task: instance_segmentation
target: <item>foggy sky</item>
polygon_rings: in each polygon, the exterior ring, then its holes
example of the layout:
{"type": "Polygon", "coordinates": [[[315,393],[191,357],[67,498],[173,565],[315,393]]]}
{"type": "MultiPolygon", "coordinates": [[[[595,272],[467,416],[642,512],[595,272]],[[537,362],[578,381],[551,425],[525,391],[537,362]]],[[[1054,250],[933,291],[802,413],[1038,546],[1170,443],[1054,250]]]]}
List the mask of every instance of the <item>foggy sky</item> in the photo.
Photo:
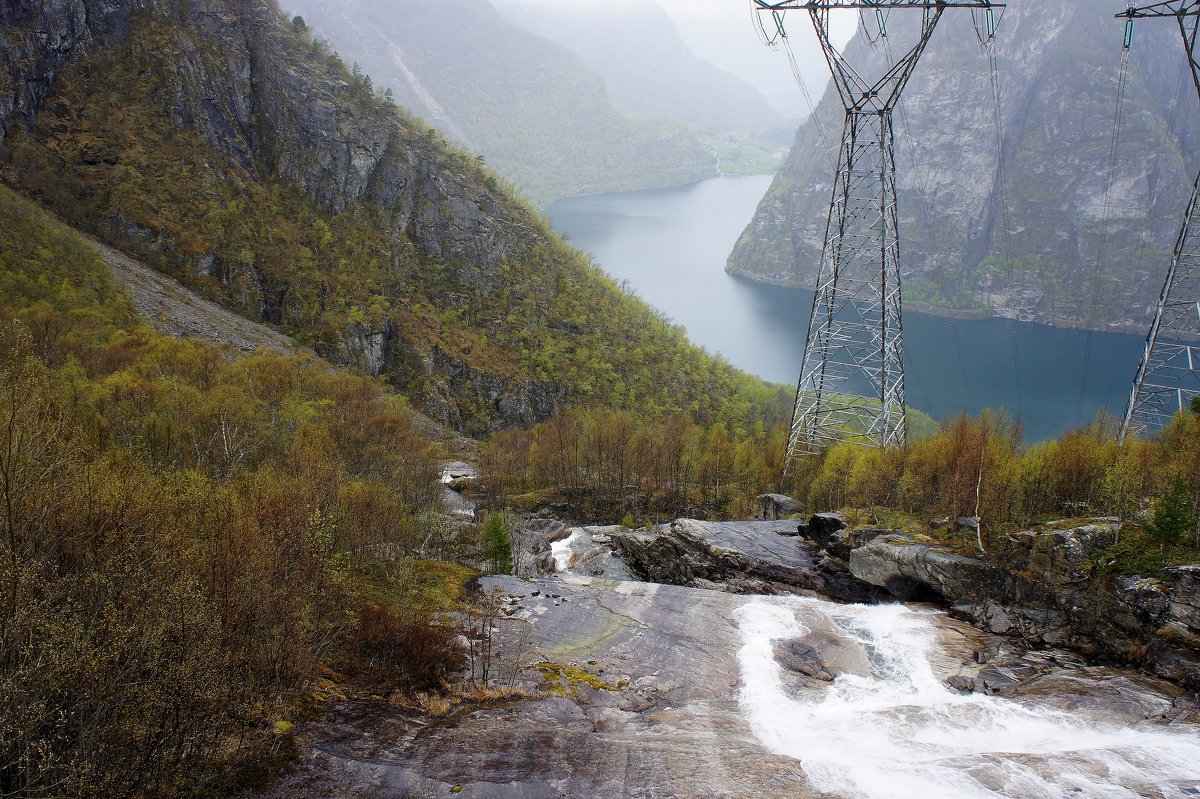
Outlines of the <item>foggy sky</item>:
{"type": "MultiPolygon", "coordinates": [[[[784,50],[768,48],[761,40],[755,24],[750,0],[526,0],[554,4],[560,12],[565,8],[587,8],[590,12],[598,6],[608,9],[657,5],[670,15],[681,36],[694,54],[739,77],[762,91],[785,116],[795,119],[807,116],[809,110],[798,89],[784,50]]],[[[828,70],[805,12],[789,12],[786,16],[791,42],[807,86],[815,101],[819,99],[828,81],[828,70]]],[[[856,12],[838,12],[834,19],[835,40],[844,45],[853,35],[857,21],[856,12]]]]}

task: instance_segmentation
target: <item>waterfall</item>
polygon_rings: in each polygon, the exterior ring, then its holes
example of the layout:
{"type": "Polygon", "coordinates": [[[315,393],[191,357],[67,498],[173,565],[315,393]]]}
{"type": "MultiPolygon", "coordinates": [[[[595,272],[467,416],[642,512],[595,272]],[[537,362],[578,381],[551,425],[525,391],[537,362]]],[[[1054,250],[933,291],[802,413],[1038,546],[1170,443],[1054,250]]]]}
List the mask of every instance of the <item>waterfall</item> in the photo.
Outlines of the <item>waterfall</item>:
{"type": "Polygon", "coordinates": [[[554,560],[556,572],[562,572],[567,570],[571,564],[573,554],[571,546],[574,541],[585,533],[580,529],[573,529],[567,538],[557,541],[551,543],[550,550],[554,560]]]}
{"type": "Polygon", "coordinates": [[[743,642],[738,654],[742,680],[740,706],[758,739],[774,753],[799,759],[814,787],[840,797],[870,799],[962,799],[1006,797],[1025,799],[1158,797],[1162,799],[1200,796],[1200,737],[1193,732],[1148,725],[1131,727],[1100,723],[1079,714],[980,694],[960,694],[943,683],[932,670],[930,654],[938,644],[933,612],[897,605],[840,605],[813,598],[756,598],[735,613],[743,642]],[[831,684],[788,689],[772,643],[809,634],[806,620],[863,647],[868,656],[869,674],[839,674],[831,684]]]}

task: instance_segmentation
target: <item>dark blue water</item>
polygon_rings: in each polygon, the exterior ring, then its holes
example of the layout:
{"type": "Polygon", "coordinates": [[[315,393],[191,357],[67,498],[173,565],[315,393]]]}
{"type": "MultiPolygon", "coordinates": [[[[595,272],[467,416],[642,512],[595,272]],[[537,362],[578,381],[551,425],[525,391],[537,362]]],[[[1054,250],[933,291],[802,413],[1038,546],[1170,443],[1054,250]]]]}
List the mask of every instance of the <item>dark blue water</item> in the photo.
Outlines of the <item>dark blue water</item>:
{"type": "MultiPolygon", "coordinates": [[[[560,201],[547,210],[553,226],[618,280],[625,280],[643,298],[686,327],[691,339],[741,368],[769,380],[792,385],[797,380],[812,300],[810,290],[773,287],[729,276],[723,270],[727,256],[769,184],[769,176],[717,178],[682,188],[608,194],[560,201]]],[[[1143,344],[1140,336],[1093,332],[1085,377],[1084,359],[1089,333],[1005,320],[952,320],[911,312],[905,314],[906,369],[909,404],[939,419],[965,411],[975,414],[985,408],[1003,408],[1021,419],[1029,441],[1055,436],[1086,422],[1103,406],[1120,416],[1143,344]]]]}

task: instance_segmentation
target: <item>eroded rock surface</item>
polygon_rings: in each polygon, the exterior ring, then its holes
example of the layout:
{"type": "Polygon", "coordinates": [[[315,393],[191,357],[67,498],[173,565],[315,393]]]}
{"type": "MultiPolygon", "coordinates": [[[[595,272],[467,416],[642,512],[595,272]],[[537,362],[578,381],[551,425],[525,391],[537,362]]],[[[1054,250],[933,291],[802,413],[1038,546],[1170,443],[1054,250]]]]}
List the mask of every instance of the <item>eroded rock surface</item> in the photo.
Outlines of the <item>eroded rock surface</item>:
{"type": "MultiPolygon", "coordinates": [[[[851,713],[848,747],[863,722],[933,735],[947,747],[946,719],[968,731],[978,715],[990,725],[1009,718],[996,702],[1021,703],[1043,720],[1058,712],[1075,735],[1094,723],[1110,731],[1173,727],[1186,737],[1198,709],[1176,686],[1127,671],[1098,668],[1063,650],[1029,651],[931,608],[863,607],[798,596],[761,597],[667,585],[594,579],[568,572],[535,580],[484,578],[481,588],[499,590],[505,611],[501,629],[528,628],[532,646],[519,661],[508,646],[500,656],[539,697],[484,706],[460,705],[438,720],[376,702],[341,702],[329,719],[300,726],[303,765],[268,795],[269,799],[372,798],[451,795],[508,799],[555,797],[678,799],[697,797],[850,797],[861,793],[816,790],[791,742],[793,712],[806,715],[801,735],[825,735],[807,726],[831,725],[831,733],[844,732],[838,713],[861,704],[870,721],[851,713]],[[1001,696],[963,699],[927,686],[912,694],[888,691],[911,677],[905,646],[919,647],[935,680],[963,692],[1001,696]],[[752,628],[767,614],[782,612],[797,622],[757,640],[752,628]],[[774,680],[779,702],[755,705],[756,688],[774,680]],[[765,653],[772,669],[755,672],[748,649],[765,653]],[[877,683],[881,689],[865,698],[854,693],[877,683]]],[[[1052,760],[1036,753],[1031,765],[977,735],[974,754],[962,754],[964,768],[984,781],[1013,765],[1056,785],[1052,760]]],[[[678,525],[713,549],[741,541],[742,549],[718,562],[745,564],[777,548],[759,537],[772,529],[722,527],[706,536],[690,525],[678,525]]],[[[1073,752],[1069,742],[1044,741],[1034,746],[1061,746],[1073,763],[1105,762],[1106,753],[1073,752]]],[[[894,746],[873,771],[939,768],[897,759],[894,746]]],[[[612,528],[574,529],[569,536],[608,536],[614,541],[635,535],[612,528]]],[[[1131,796],[1159,796],[1138,787],[1131,796]]]]}
{"type": "Polygon", "coordinates": [[[795,536],[798,524],[794,521],[710,522],[681,519],[648,530],[613,533],[613,548],[641,578],[661,583],[718,589],[738,593],[782,594],[808,591],[847,601],[869,601],[877,596],[877,592],[816,556],[813,545],[795,536]]]}
{"type": "Polygon", "coordinates": [[[859,579],[884,588],[896,598],[910,599],[924,589],[931,589],[940,597],[951,598],[977,595],[980,585],[988,576],[988,566],[981,561],[956,554],[945,548],[921,542],[902,534],[884,534],[849,552],[849,567],[852,574],[859,579]]]}
{"type": "Polygon", "coordinates": [[[504,799],[655,797],[815,797],[797,760],[768,752],[755,738],[738,707],[739,671],[736,656],[740,641],[732,613],[746,599],[721,592],[633,582],[614,583],[573,577],[526,582],[504,577],[485,581],[511,597],[514,616],[532,622],[536,650],[526,661],[556,666],[547,673],[567,675],[541,684],[548,697],[481,708],[459,707],[443,720],[422,718],[389,709],[386,704],[341,703],[330,720],[302,727],[305,765],[267,796],[316,798],[353,796],[362,799],[450,795],[453,786],[462,786],[459,796],[504,799]]]}
{"type": "Polygon", "coordinates": [[[896,598],[907,599],[928,595],[950,604],[954,613],[995,634],[1007,635],[1037,646],[1063,646],[1089,656],[1143,665],[1155,673],[1196,691],[1200,683],[1200,565],[1171,568],[1152,578],[1114,577],[1092,567],[1096,555],[1116,540],[1118,524],[1103,518],[1087,524],[1022,532],[1010,537],[1013,547],[1004,569],[907,534],[885,533],[850,551],[849,570],[856,578],[885,589],[896,598]]]}

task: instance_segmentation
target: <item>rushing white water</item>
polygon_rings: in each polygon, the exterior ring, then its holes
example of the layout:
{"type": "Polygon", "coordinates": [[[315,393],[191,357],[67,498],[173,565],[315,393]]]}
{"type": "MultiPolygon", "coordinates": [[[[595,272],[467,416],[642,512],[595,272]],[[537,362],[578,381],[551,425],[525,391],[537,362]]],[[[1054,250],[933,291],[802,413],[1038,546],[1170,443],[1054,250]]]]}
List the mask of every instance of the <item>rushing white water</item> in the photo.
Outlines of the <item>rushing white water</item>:
{"type": "Polygon", "coordinates": [[[555,564],[555,568],[556,572],[562,572],[567,570],[571,564],[573,553],[571,546],[572,542],[584,535],[583,529],[574,529],[567,538],[557,541],[551,543],[550,548],[555,564]]]}
{"type": "Polygon", "coordinates": [[[954,693],[933,673],[928,654],[937,643],[932,613],[897,605],[841,605],[809,598],[754,599],[739,609],[737,619],[744,644],[738,653],[742,674],[741,706],[757,737],[772,751],[799,759],[815,787],[837,796],[870,799],[962,799],[1006,797],[1026,799],[1159,797],[1165,799],[1200,796],[1200,735],[1158,728],[1106,726],[1053,708],[1032,708],[993,696],[954,693]],[[798,696],[784,687],[772,642],[807,635],[805,620],[825,622],[848,640],[862,644],[870,659],[870,675],[841,674],[831,685],[798,696]]]}

